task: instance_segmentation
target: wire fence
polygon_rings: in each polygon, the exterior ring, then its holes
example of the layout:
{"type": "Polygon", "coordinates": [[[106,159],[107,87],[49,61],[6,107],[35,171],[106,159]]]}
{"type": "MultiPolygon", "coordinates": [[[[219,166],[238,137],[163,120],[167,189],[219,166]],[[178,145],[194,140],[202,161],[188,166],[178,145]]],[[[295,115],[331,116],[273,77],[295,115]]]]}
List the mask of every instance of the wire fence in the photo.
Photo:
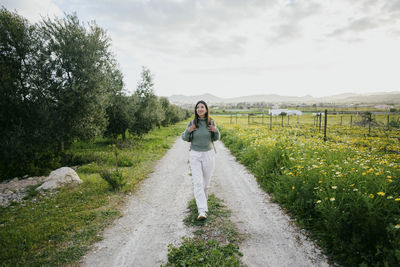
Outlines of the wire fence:
{"type": "Polygon", "coordinates": [[[311,128],[316,132],[323,134],[324,141],[330,133],[352,135],[360,135],[372,137],[380,137],[384,136],[397,138],[400,137],[400,113],[370,112],[353,112],[349,111],[344,114],[329,112],[326,110],[323,112],[317,112],[310,114],[305,114],[299,115],[282,113],[278,115],[274,115],[265,113],[229,113],[217,116],[224,117],[224,123],[244,125],[261,125],[273,130],[279,127],[302,128],[311,128]]]}

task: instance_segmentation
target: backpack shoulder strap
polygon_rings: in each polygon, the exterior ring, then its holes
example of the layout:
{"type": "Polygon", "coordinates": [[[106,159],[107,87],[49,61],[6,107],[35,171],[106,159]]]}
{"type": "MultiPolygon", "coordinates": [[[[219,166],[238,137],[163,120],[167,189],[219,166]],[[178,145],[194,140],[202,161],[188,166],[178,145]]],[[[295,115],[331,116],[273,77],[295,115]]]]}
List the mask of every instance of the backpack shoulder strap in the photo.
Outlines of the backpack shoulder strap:
{"type": "MultiPolygon", "coordinates": [[[[217,152],[215,146],[214,141],[212,141],[213,148],[215,152],[216,154],[217,152]]],[[[212,118],[210,122],[211,124],[211,125],[215,126],[215,123],[213,119],[212,118]]]]}

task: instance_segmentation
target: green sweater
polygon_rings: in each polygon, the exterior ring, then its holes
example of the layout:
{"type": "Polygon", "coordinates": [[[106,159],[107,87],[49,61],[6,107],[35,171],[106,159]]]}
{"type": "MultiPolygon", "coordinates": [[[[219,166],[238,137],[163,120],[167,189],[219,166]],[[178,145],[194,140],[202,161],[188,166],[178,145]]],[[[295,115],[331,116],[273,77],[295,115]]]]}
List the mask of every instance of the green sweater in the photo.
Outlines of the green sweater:
{"type": "MultiPolygon", "coordinates": [[[[190,149],[196,151],[208,151],[214,148],[212,146],[212,141],[216,141],[220,139],[220,134],[218,129],[218,127],[216,132],[210,132],[207,128],[207,123],[205,118],[203,119],[199,119],[198,124],[198,128],[194,131],[193,132],[193,136],[190,149]]],[[[182,139],[189,142],[189,139],[190,133],[188,129],[194,121],[190,121],[185,131],[182,135],[182,139]]],[[[213,122],[215,126],[215,122],[211,121],[213,122]]]]}

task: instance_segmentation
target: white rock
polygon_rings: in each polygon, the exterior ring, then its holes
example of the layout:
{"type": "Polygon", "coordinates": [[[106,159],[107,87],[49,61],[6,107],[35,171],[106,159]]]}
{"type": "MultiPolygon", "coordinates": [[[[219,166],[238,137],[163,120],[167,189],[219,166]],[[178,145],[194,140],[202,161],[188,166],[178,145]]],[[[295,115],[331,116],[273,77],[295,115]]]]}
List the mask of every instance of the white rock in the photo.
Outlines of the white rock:
{"type": "Polygon", "coordinates": [[[49,176],[45,179],[43,184],[36,189],[37,190],[45,189],[45,190],[58,188],[63,186],[69,183],[74,183],[78,184],[82,182],[82,181],[77,174],[72,168],[67,167],[63,167],[58,169],[51,172],[49,176]]]}

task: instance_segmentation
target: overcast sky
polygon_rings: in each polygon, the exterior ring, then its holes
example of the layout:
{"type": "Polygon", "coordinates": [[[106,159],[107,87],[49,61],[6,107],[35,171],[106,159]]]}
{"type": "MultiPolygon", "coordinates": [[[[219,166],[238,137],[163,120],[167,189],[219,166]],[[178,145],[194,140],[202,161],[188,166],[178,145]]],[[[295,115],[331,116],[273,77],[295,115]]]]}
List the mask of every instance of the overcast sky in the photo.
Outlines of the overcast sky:
{"type": "Polygon", "coordinates": [[[1,5],[10,10],[14,10],[32,22],[40,21],[40,16],[61,17],[74,11],[81,21],[94,21],[107,31],[112,39],[112,49],[120,64],[127,90],[132,92],[135,88],[143,65],[148,67],[154,75],[156,95],[169,96],[173,94],[194,95],[208,93],[221,97],[231,97],[258,94],[275,94],[295,96],[311,95],[317,97],[345,93],[360,93],[400,91],[400,0],[345,0],[323,1],[271,0],[129,0],[96,1],[64,0],[0,0],[1,5]]]}

